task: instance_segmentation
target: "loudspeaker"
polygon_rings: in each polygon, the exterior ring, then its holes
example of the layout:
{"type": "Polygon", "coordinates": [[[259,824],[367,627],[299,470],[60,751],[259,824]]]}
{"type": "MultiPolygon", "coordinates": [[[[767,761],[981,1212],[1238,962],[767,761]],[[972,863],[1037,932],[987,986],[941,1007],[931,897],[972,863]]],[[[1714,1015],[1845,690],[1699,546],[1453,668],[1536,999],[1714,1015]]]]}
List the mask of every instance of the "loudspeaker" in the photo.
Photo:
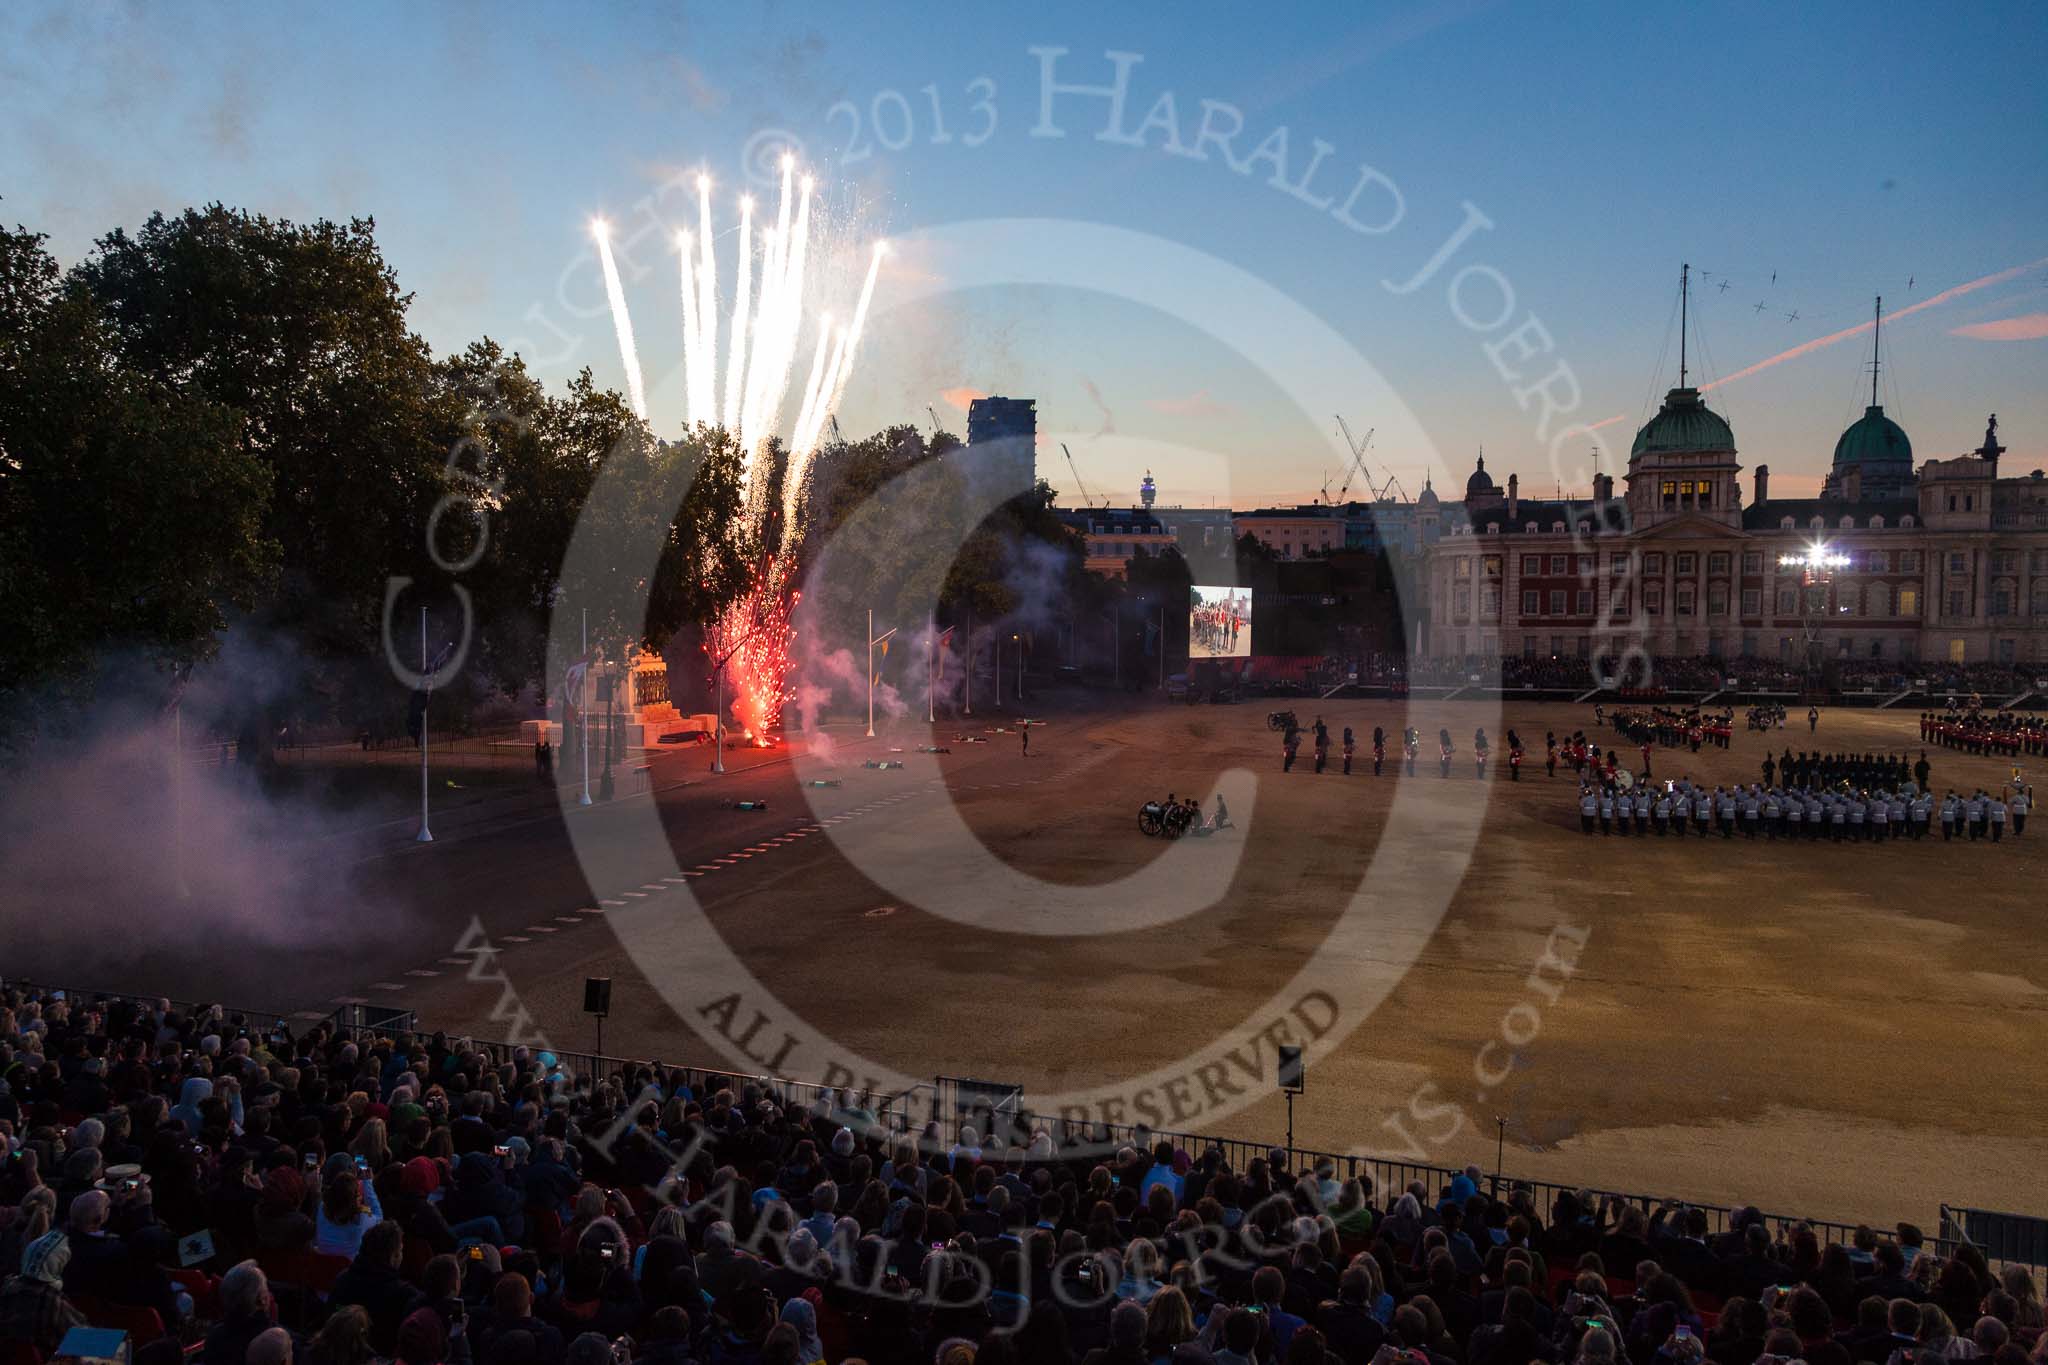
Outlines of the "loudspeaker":
{"type": "Polygon", "coordinates": [[[1291,1093],[1303,1093],[1305,1089],[1305,1072],[1302,1048],[1297,1046],[1277,1046],[1278,1062],[1277,1070],[1279,1084],[1282,1090],[1291,1093]]]}
{"type": "Polygon", "coordinates": [[[587,978],[585,983],[584,1002],[583,1008],[585,1013],[600,1016],[608,1015],[611,997],[612,980],[608,978],[587,978]]]}

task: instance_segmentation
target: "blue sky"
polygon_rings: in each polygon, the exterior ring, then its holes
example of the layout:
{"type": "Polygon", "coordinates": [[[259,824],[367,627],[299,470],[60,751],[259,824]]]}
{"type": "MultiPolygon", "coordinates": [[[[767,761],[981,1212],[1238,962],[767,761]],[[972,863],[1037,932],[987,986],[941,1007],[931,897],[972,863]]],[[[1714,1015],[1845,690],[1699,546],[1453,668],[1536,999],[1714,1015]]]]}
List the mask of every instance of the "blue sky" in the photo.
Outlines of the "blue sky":
{"type": "MultiPolygon", "coordinates": [[[[551,383],[585,365],[622,384],[585,230],[593,213],[627,221],[671,177],[705,168],[716,180],[722,221],[766,129],[795,134],[851,236],[905,239],[876,296],[877,325],[840,411],[849,431],[921,416],[927,402],[957,431],[968,392],[1038,396],[1043,427],[1068,441],[1091,487],[1124,500],[1148,466],[1174,502],[1292,500],[1339,479],[1332,409],[1376,437],[1372,473],[1462,478],[1480,444],[1498,477],[1519,469],[1530,492],[1583,482],[1594,442],[1616,453],[1676,376],[1670,317],[1680,261],[1697,267],[1695,360],[1712,379],[1864,320],[1879,291],[1891,311],[2048,257],[2047,10],[2040,6],[1533,5],[868,7],[467,5],[321,8],[13,5],[0,12],[0,78],[11,137],[0,148],[0,214],[47,232],[68,262],[108,228],[212,198],[289,217],[372,215],[424,335],[441,350],[485,334],[518,344],[551,383]],[[1362,364],[1359,381],[1297,402],[1270,364],[1288,339],[1191,321],[1111,292],[1044,282],[948,290],[947,230],[983,218],[1048,218],[1149,234],[1251,275],[1334,330],[1362,364]],[[1138,146],[1104,140],[1106,99],[1054,96],[1055,138],[1037,136],[1044,82],[1034,47],[1059,47],[1058,81],[1108,83],[1112,50],[1133,53],[1124,133],[1171,95],[1182,145],[1241,114],[1243,133],[1198,158],[1173,154],[1158,122],[1138,146]],[[1561,361],[1582,398],[1550,427],[1620,418],[1556,450],[1516,390],[1561,361]],[[1357,232],[1307,201],[1348,194],[1363,162],[1385,177],[1355,205],[1358,221],[1401,213],[1385,232],[1357,232]],[[1456,229],[1470,205],[1488,219],[1427,287],[1396,294],[1456,229]],[[1504,380],[1486,350],[1533,319],[1549,344],[1504,380]],[[1282,127],[1289,177],[1305,172],[1318,138],[1332,149],[1298,196],[1269,185],[1282,127]],[[1470,265],[1464,313],[1475,324],[1512,288],[1507,320],[1490,332],[1462,323],[1447,282],[1470,265]]],[[[1974,447],[1991,410],[2022,468],[2048,461],[2048,267],[2037,266],[1906,316],[1886,331],[1885,401],[1924,457],[1974,447]]],[[[1868,335],[1789,359],[1714,391],[1750,466],[1766,461],[1785,494],[1816,484],[1839,431],[1867,402],[1868,335]]],[[[676,362],[673,265],[652,248],[629,287],[659,421],[677,416],[657,373],[676,362]]],[[[1070,489],[1065,464],[1049,446],[1040,470],[1070,489]]]]}

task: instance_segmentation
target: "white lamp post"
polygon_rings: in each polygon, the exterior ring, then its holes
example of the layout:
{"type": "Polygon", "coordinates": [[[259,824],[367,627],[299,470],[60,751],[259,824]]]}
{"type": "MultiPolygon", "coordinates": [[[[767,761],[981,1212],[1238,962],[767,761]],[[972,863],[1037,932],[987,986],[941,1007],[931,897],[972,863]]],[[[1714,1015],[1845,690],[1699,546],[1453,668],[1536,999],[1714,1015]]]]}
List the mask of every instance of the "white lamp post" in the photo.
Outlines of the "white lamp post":
{"type": "Polygon", "coordinates": [[[897,628],[892,628],[878,637],[873,634],[873,612],[871,607],[868,611],[868,629],[870,637],[868,643],[868,718],[866,736],[870,738],[875,737],[874,720],[874,693],[876,677],[874,667],[874,651],[876,646],[884,643],[896,633],[897,628]]]}

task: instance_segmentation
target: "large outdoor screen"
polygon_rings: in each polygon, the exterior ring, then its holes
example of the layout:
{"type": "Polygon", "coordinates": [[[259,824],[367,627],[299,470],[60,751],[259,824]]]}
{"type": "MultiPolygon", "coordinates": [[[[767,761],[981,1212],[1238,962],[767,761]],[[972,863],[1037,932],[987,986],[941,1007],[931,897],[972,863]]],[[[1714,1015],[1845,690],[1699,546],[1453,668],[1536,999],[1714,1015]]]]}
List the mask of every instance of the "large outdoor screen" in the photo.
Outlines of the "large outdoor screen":
{"type": "Polygon", "coordinates": [[[1191,590],[1189,653],[1191,659],[1248,657],[1251,652],[1253,597],[1251,589],[1241,587],[1196,585],[1191,590]]]}

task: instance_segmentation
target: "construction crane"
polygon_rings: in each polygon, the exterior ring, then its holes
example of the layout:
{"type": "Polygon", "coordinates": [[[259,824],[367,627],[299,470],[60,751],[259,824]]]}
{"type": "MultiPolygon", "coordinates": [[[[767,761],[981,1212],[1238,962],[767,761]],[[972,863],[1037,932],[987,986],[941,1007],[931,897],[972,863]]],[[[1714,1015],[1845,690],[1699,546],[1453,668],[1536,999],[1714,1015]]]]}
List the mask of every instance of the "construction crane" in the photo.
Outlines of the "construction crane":
{"type": "Polygon", "coordinates": [[[933,405],[927,404],[927,411],[930,418],[934,436],[942,433],[943,428],[937,416],[933,405]]]}
{"type": "Polygon", "coordinates": [[[1355,439],[1344,418],[1339,414],[1336,418],[1339,430],[1352,454],[1353,459],[1352,474],[1348,474],[1339,494],[1339,501],[1346,497],[1353,475],[1364,474],[1366,485],[1374,501],[1386,500],[1391,492],[1400,491],[1402,501],[1407,501],[1407,496],[1390,468],[1385,483],[1376,486],[1365,464],[1364,457],[1377,428],[1369,428],[1363,439],[1355,439]]]}
{"type": "MultiPolygon", "coordinates": [[[[1066,443],[1061,442],[1061,448],[1068,463],[1084,505],[1092,509],[1096,506],[1095,500],[1089,493],[1078,471],[1078,467],[1066,443]]],[[[1106,496],[1103,501],[1103,507],[1109,505],[1106,496]]]]}

